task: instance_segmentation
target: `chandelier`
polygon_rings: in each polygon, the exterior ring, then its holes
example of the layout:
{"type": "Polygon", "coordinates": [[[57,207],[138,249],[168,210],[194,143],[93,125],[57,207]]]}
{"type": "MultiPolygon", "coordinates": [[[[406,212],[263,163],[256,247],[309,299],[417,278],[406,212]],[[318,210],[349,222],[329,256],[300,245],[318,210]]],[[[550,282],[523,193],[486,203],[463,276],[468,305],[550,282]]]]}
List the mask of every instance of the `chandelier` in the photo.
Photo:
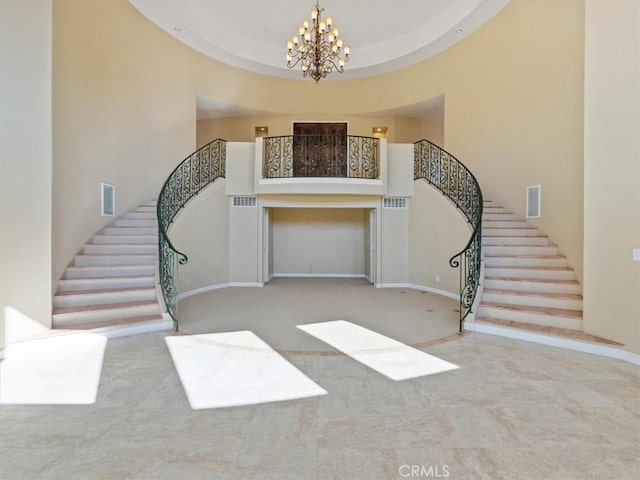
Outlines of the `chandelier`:
{"type": "Polygon", "coordinates": [[[321,19],[323,10],[319,6],[318,0],[315,7],[311,10],[311,21],[304,20],[298,30],[299,35],[293,35],[292,39],[287,43],[287,67],[292,68],[299,64],[305,78],[310,77],[317,82],[322,78],[326,78],[327,74],[335,70],[341,73],[344,71],[344,64],[349,60],[350,46],[343,46],[343,39],[339,37],[339,30],[333,27],[333,17],[326,17],[326,21],[321,19]]]}

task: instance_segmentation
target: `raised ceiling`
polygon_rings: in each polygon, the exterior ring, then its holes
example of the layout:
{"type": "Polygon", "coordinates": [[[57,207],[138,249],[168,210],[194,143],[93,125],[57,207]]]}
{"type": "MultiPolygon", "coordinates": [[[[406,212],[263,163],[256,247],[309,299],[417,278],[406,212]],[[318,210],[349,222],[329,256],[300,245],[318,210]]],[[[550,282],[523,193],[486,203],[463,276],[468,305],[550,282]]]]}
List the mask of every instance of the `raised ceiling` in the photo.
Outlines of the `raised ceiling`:
{"type": "MultiPolygon", "coordinates": [[[[346,44],[351,46],[351,58],[343,74],[331,74],[326,80],[336,80],[361,77],[384,73],[419,62],[445,49],[475,30],[499,11],[509,0],[321,0],[320,5],[334,20],[334,26],[339,28],[346,44]]],[[[285,56],[287,42],[304,19],[308,19],[315,0],[129,0],[141,13],[176,38],[205,54],[222,62],[256,72],[284,78],[302,79],[300,70],[287,70],[285,56]]]]}

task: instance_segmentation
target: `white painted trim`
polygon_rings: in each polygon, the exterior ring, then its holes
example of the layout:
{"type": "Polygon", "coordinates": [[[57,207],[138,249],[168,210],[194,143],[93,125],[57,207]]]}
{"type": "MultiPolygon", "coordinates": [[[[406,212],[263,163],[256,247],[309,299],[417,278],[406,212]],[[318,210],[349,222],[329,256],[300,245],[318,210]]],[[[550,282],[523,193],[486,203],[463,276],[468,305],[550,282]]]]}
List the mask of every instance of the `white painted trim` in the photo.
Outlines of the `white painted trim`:
{"type": "Polygon", "coordinates": [[[231,285],[228,283],[224,283],[220,284],[216,284],[203,287],[191,290],[178,295],[178,299],[179,301],[189,297],[210,291],[226,288],[231,285]]]}
{"type": "Polygon", "coordinates": [[[200,294],[220,289],[235,287],[263,287],[265,283],[253,282],[226,282],[228,283],[215,284],[191,290],[178,295],[178,300],[182,300],[189,297],[200,294]]]}
{"type": "Polygon", "coordinates": [[[465,330],[494,335],[545,345],[588,353],[621,360],[640,366],[640,355],[624,350],[618,348],[570,339],[545,335],[521,330],[488,325],[471,322],[465,322],[465,330]]]}
{"type": "Polygon", "coordinates": [[[335,273],[319,274],[291,273],[274,273],[271,278],[275,277],[306,278],[366,278],[365,274],[341,274],[335,273]]]}
{"type": "Polygon", "coordinates": [[[439,295],[456,300],[460,300],[460,295],[450,292],[443,290],[430,287],[407,283],[383,283],[379,284],[375,284],[376,288],[407,288],[424,291],[435,294],[439,295]]]}
{"type": "Polygon", "coordinates": [[[335,177],[288,177],[286,178],[279,178],[267,179],[261,178],[259,181],[259,185],[276,185],[299,184],[330,184],[361,185],[382,186],[384,182],[380,179],[370,179],[335,177]]]}

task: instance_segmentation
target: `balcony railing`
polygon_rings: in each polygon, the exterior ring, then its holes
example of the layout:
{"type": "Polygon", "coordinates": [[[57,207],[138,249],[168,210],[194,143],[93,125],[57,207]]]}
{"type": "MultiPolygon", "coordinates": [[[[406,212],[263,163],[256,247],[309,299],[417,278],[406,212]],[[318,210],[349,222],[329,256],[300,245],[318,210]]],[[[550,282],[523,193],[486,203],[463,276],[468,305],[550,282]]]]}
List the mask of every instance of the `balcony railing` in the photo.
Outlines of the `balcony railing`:
{"type": "Polygon", "coordinates": [[[380,155],[379,148],[380,142],[378,138],[348,135],[317,134],[319,135],[297,135],[270,137],[264,137],[262,177],[266,179],[306,177],[337,177],[359,179],[378,179],[380,175],[380,155]]]}

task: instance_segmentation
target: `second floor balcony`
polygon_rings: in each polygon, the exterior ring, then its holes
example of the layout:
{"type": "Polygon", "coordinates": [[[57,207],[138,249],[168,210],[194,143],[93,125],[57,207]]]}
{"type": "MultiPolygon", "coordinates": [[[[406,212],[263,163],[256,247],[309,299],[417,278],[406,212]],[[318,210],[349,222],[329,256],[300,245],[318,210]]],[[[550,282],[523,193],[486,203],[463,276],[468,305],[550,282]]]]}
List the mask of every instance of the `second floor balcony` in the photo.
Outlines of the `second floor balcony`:
{"type": "Polygon", "coordinates": [[[384,182],[386,175],[386,140],[372,137],[328,134],[311,134],[270,137],[256,139],[256,193],[327,193],[384,194],[384,182]]]}

